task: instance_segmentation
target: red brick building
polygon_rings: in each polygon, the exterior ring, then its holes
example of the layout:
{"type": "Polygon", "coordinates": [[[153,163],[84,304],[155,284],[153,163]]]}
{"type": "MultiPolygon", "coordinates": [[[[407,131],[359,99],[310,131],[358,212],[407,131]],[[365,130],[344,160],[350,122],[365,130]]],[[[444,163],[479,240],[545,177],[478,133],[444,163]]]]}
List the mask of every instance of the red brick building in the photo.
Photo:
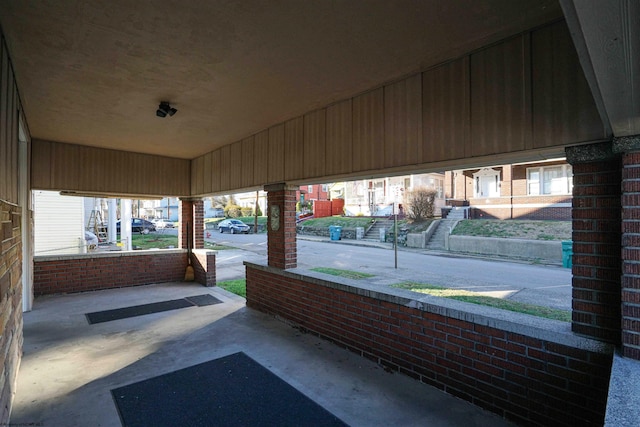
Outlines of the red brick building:
{"type": "Polygon", "coordinates": [[[451,171],[445,172],[445,185],[446,203],[450,206],[469,206],[469,218],[525,219],[546,220],[571,220],[571,211],[573,180],[572,167],[564,160],[552,160],[541,162],[493,166],[484,168],[451,171]]]}
{"type": "Polygon", "coordinates": [[[299,190],[296,195],[298,201],[303,202],[316,201],[320,200],[321,201],[329,200],[328,188],[328,184],[315,184],[313,185],[304,185],[300,186],[299,190]]]}

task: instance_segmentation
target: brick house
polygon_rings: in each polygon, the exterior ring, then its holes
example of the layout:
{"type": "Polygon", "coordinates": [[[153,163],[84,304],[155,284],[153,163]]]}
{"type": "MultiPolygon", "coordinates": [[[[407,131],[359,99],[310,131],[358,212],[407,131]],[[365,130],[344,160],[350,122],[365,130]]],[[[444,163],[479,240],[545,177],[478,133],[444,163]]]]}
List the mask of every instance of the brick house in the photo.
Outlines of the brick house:
{"type": "Polygon", "coordinates": [[[304,185],[300,187],[296,194],[296,199],[302,203],[304,202],[323,201],[329,200],[329,184],[314,184],[312,185],[304,185]]]}
{"type": "Polygon", "coordinates": [[[563,158],[541,162],[512,164],[472,169],[449,171],[445,172],[445,184],[446,202],[448,206],[469,206],[469,218],[476,218],[554,220],[571,220],[573,177],[572,167],[563,158]]]}

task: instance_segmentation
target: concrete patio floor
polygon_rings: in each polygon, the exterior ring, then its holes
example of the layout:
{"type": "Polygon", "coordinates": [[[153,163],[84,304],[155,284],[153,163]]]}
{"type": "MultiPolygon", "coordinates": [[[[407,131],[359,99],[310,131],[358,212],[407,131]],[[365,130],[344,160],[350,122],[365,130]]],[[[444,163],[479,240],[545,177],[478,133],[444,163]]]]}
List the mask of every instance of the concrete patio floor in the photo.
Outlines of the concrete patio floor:
{"type": "Polygon", "coordinates": [[[24,314],[24,354],[18,376],[18,382],[11,420],[11,425],[74,426],[121,426],[120,420],[109,390],[241,351],[242,351],[351,426],[506,426],[511,424],[497,416],[403,375],[387,372],[375,363],[310,334],[305,334],[281,321],[246,307],[244,299],[218,288],[205,288],[197,284],[169,283],[78,294],[41,297],[36,299],[33,311],[24,314]],[[223,304],[187,308],[91,325],[86,320],[85,313],[181,298],[209,293],[222,300],[223,304]]]}

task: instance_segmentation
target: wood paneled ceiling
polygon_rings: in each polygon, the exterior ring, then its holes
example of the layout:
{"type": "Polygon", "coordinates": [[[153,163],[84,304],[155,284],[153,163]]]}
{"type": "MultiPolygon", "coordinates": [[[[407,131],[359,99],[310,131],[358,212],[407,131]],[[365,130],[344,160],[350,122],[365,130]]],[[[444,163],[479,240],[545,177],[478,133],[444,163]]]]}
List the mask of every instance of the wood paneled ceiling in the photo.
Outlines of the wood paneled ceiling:
{"type": "Polygon", "coordinates": [[[0,0],[0,22],[9,48],[31,136],[40,139],[190,159],[263,130],[269,126],[392,81],[509,36],[562,17],[557,0],[234,0],[155,1],[151,0],[62,0],[50,1],[0,0]],[[175,116],[161,119],[154,115],[160,101],[168,101],[179,111],[175,116]]]}

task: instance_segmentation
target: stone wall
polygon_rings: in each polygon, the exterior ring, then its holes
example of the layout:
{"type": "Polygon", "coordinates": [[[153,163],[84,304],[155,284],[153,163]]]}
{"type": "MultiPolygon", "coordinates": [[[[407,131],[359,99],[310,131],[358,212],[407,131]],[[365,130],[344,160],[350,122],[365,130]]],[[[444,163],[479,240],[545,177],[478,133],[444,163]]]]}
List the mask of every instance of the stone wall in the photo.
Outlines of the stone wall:
{"type": "MultiPolygon", "coordinates": [[[[329,227],[306,227],[303,225],[298,225],[296,228],[297,234],[306,235],[318,236],[330,238],[329,227]]],[[[341,233],[341,239],[356,239],[356,228],[344,228],[343,226],[341,233]]]]}
{"type": "Polygon", "coordinates": [[[15,381],[21,359],[23,338],[22,327],[23,322],[22,313],[22,288],[21,284],[22,264],[21,209],[17,206],[0,200],[0,235],[2,242],[0,253],[0,425],[7,425],[10,413],[12,399],[15,394],[15,381]]]}

